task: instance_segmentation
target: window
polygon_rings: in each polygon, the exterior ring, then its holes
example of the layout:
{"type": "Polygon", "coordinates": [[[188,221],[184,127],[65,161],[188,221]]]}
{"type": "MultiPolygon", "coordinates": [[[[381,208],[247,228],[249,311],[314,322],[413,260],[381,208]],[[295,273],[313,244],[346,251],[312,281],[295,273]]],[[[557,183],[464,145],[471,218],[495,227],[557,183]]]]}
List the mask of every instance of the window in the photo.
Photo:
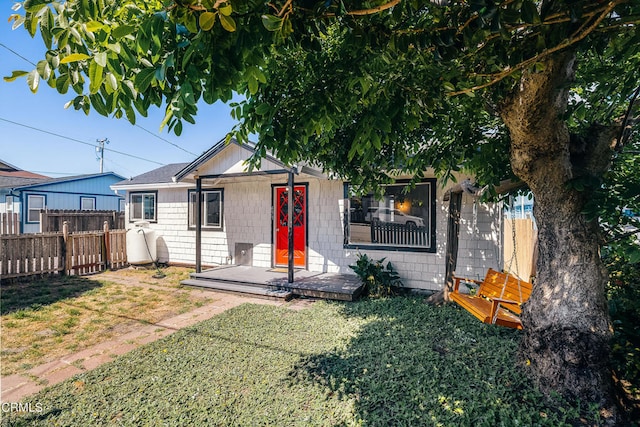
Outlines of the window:
{"type": "Polygon", "coordinates": [[[119,198],[119,210],[120,212],[124,212],[125,210],[125,200],[121,198],[120,200],[119,198]]]}
{"type": "MultiPolygon", "coordinates": [[[[222,229],[223,225],[223,189],[216,189],[214,190],[202,190],[202,204],[201,225],[203,228],[218,229],[222,229]]],[[[197,195],[196,191],[190,190],[189,193],[189,228],[195,228],[196,222],[196,207],[197,195]]]]}
{"type": "Polygon", "coordinates": [[[156,221],[156,192],[151,193],[131,193],[130,198],[130,220],[134,221],[137,220],[143,220],[156,221]]]}
{"type": "Polygon", "coordinates": [[[7,195],[5,198],[5,207],[6,213],[13,213],[13,196],[7,195]]]}
{"type": "Polygon", "coordinates": [[[27,202],[27,222],[36,223],[40,222],[40,210],[45,209],[45,196],[41,195],[28,195],[27,202]]]}
{"type": "Polygon", "coordinates": [[[345,185],[345,197],[349,199],[345,209],[345,230],[344,243],[346,247],[355,248],[388,249],[397,250],[435,252],[435,180],[431,179],[417,184],[413,189],[406,191],[406,182],[389,185],[384,187],[384,196],[379,200],[371,194],[363,196],[356,196],[349,185],[345,185]]]}
{"type": "Polygon", "coordinates": [[[92,197],[81,197],[80,204],[80,209],[83,210],[95,210],[96,208],[96,198],[92,197]]]}

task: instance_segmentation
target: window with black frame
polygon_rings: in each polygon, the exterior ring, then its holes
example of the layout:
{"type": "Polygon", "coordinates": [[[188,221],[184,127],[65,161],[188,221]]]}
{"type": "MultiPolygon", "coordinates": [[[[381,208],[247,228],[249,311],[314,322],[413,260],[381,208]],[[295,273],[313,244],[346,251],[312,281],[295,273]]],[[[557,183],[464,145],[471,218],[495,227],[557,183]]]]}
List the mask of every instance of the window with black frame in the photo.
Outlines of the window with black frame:
{"type": "MultiPolygon", "coordinates": [[[[202,197],[202,204],[201,227],[208,229],[215,229],[220,230],[223,226],[223,189],[207,189],[201,191],[202,197]]],[[[196,212],[197,192],[193,190],[189,190],[189,228],[195,228],[196,224],[196,212]]]]}
{"type": "Polygon", "coordinates": [[[345,184],[345,196],[348,200],[345,213],[345,246],[353,248],[391,249],[396,250],[419,251],[435,252],[435,180],[426,180],[417,184],[412,188],[407,188],[407,182],[399,182],[384,187],[384,194],[382,198],[376,198],[373,194],[357,195],[348,184],[345,184]]]}

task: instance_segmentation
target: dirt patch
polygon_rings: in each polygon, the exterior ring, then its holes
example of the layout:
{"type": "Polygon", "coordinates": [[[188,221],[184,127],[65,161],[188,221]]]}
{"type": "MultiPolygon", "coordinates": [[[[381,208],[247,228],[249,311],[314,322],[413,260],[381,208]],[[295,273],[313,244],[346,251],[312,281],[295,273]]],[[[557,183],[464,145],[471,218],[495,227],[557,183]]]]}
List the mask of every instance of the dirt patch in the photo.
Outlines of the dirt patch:
{"type": "Polygon", "coordinates": [[[71,353],[128,333],[141,325],[155,324],[165,319],[214,301],[216,295],[198,290],[180,287],[180,281],[187,278],[191,269],[171,267],[163,270],[164,278],[155,278],[156,270],[141,270],[127,269],[112,271],[84,277],[53,277],[41,280],[8,284],[2,288],[2,344],[4,349],[20,349],[20,351],[2,351],[2,375],[24,373],[33,366],[52,361],[71,353]]]}

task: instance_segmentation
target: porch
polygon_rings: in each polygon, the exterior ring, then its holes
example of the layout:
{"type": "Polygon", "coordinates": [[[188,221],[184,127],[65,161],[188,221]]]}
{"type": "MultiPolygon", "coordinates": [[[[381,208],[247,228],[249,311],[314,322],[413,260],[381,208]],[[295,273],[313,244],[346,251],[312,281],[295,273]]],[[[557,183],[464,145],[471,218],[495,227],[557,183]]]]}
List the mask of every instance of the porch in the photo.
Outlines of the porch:
{"type": "Polygon", "coordinates": [[[183,285],[207,288],[229,292],[235,292],[289,299],[295,296],[301,296],[333,300],[354,301],[363,293],[363,285],[357,276],[349,274],[312,272],[305,270],[295,270],[294,275],[294,283],[288,283],[287,269],[253,267],[249,266],[221,266],[198,273],[192,273],[190,278],[181,282],[183,285]]]}

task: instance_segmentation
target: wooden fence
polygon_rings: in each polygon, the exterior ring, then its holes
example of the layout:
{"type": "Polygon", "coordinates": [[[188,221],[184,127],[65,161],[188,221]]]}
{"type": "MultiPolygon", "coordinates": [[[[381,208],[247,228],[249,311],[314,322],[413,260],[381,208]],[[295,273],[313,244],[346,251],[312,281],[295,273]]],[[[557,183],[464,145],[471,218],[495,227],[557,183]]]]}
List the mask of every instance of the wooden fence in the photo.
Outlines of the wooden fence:
{"type": "Polygon", "coordinates": [[[387,222],[375,221],[371,223],[371,243],[406,245],[417,246],[428,246],[429,244],[427,227],[423,227],[409,226],[402,224],[387,222]]]}
{"type": "Polygon", "coordinates": [[[110,230],[105,223],[104,231],[72,233],[68,232],[68,227],[62,232],[39,234],[29,234],[6,236],[0,236],[0,276],[2,280],[36,275],[55,274],[83,275],[102,271],[108,268],[114,269],[123,267],[127,264],[126,251],[126,230],[110,230]]]}
{"type": "Polygon", "coordinates": [[[526,281],[531,282],[531,277],[536,275],[535,266],[537,246],[537,231],[532,220],[527,218],[512,220],[505,217],[504,226],[504,270],[513,275],[517,276],[526,281]],[[514,247],[514,239],[515,241],[515,250],[514,247]]]}
{"type": "Polygon", "coordinates": [[[18,213],[2,213],[0,217],[0,235],[15,235],[20,234],[20,224],[19,217],[18,213]]]}
{"type": "Polygon", "coordinates": [[[66,221],[70,232],[102,230],[104,222],[108,222],[110,229],[125,229],[125,221],[124,212],[114,211],[93,211],[71,210],[40,210],[40,216],[41,232],[43,233],[63,231],[63,225],[66,221]]]}

